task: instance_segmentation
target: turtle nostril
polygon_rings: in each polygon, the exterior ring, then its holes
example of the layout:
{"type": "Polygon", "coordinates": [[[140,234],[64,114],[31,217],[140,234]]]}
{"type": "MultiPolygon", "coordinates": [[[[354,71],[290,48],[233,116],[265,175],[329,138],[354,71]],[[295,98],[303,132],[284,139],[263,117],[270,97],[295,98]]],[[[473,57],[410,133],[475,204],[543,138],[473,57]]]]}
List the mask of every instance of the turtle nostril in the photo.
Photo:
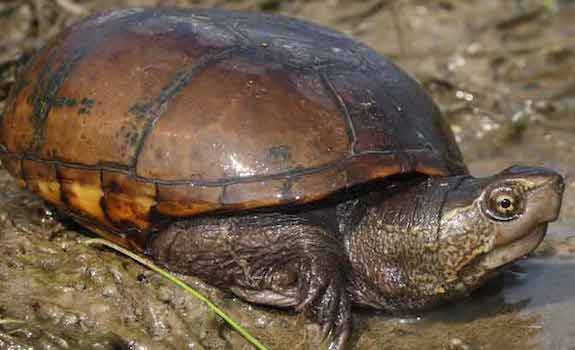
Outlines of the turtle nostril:
{"type": "Polygon", "coordinates": [[[562,181],[557,181],[553,186],[554,190],[559,194],[562,194],[564,190],[565,185],[564,184],[562,181]]]}
{"type": "Polygon", "coordinates": [[[563,178],[559,176],[553,185],[553,188],[556,193],[560,195],[564,192],[565,184],[563,178]]]}

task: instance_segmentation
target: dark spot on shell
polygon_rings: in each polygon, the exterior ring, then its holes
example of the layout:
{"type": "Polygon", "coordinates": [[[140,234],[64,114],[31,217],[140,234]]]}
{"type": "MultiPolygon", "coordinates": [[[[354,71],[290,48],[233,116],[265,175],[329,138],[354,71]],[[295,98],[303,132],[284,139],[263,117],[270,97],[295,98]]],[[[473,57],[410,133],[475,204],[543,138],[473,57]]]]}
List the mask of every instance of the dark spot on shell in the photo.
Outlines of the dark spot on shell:
{"type": "Polygon", "coordinates": [[[131,146],[136,147],[138,144],[140,136],[138,133],[135,132],[127,135],[129,135],[129,142],[131,146]]]}
{"type": "Polygon", "coordinates": [[[79,115],[87,115],[89,114],[91,109],[95,104],[95,100],[90,98],[85,97],[85,98],[82,99],[80,103],[80,108],[78,112],[79,115]]]}
{"type": "Polygon", "coordinates": [[[115,181],[111,181],[105,185],[105,188],[106,192],[113,193],[122,193],[123,191],[122,187],[115,181]]]}
{"type": "Polygon", "coordinates": [[[60,97],[55,98],[53,102],[53,106],[58,107],[73,107],[77,105],[79,103],[76,99],[64,96],[60,96],[60,97]]]}
{"type": "Polygon", "coordinates": [[[71,74],[75,67],[85,55],[87,51],[84,49],[78,49],[59,65],[54,68],[54,57],[50,57],[45,65],[43,70],[39,73],[39,77],[33,92],[29,97],[28,101],[33,107],[33,111],[30,116],[31,122],[34,128],[34,133],[33,142],[31,146],[33,150],[37,149],[43,144],[44,132],[44,124],[51,108],[59,99],[57,96],[62,85],[71,74]]]}
{"type": "Polygon", "coordinates": [[[294,199],[294,196],[292,190],[294,179],[293,177],[289,177],[284,183],[282,187],[281,193],[281,197],[282,201],[289,201],[294,199]]]}
{"type": "Polygon", "coordinates": [[[149,109],[147,105],[137,103],[130,107],[129,112],[135,115],[139,120],[145,119],[149,109]]]}
{"type": "Polygon", "coordinates": [[[288,145],[277,145],[269,148],[266,157],[270,161],[278,164],[281,170],[287,170],[293,168],[293,161],[290,148],[288,145]]]}

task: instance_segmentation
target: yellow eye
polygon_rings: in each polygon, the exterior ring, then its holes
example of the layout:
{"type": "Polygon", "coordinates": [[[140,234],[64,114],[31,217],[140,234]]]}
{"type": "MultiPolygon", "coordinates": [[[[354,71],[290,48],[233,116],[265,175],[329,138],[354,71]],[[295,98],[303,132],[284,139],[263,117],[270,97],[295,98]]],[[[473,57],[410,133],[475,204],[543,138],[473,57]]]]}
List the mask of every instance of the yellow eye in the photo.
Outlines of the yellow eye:
{"type": "Polygon", "coordinates": [[[505,221],[514,219],[520,215],[523,209],[521,192],[519,193],[511,188],[498,188],[491,192],[488,198],[487,212],[493,219],[505,221]]]}

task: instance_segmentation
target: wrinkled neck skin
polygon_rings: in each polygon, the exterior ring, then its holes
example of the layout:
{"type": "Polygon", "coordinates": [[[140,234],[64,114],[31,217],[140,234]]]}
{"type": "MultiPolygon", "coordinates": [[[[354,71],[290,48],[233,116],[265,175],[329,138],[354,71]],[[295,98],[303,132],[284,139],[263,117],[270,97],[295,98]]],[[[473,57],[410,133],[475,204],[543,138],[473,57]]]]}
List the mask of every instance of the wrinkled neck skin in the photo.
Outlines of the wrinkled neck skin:
{"type": "Polygon", "coordinates": [[[399,184],[395,191],[386,191],[386,195],[369,204],[358,225],[345,233],[344,241],[353,272],[350,283],[350,292],[356,304],[385,310],[394,313],[426,309],[435,305],[468,293],[472,286],[476,286],[479,278],[485,278],[485,271],[467,271],[464,279],[458,278],[458,271],[469,261],[492,247],[492,235],[480,233],[494,229],[489,224],[479,219],[475,203],[458,203],[462,208],[455,214],[462,217],[457,222],[465,221],[467,226],[441,227],[442,212],[447,202],[457,202],[457,188],[468,176],[423,179],[417,184],[399,184]],[[470,226],[478,235],[468,235],[470,226]]]}

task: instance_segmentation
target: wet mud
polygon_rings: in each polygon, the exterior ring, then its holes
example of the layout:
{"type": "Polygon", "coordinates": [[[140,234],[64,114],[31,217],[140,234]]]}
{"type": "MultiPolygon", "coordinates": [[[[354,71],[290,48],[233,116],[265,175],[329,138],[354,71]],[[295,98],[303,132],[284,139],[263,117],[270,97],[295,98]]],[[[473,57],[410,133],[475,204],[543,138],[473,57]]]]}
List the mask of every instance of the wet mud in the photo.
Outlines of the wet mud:
{"type": "MultiPolygon", "coordinates": [[[[559,170],[567,179],[562,213],[558,221],[550,226],[547,238],[532,256],[513,265],[467,299],[427,313],[401,318],[361,310],[356,313],[353,349],[445,349],[454,350],[495,349],[574,349],[575,343],[575,177],[575,2],[567,0],[465,1],[445,0],[345,1],[217,0],[19,1],[0,1],[0,114],[9,89],[14,86],[16,67],[65,26],[97,10],[130,6],[203,6],[274,12],[302,18],[332,27],[369,44],[414,75],[437,101],[455,133],[466,160],[475,175],[489,175],[513,164],[541,165],[559,170]]],[[[109,250],[82,244],[90,233],[50,216],[42,202],[18,188],[6,172],[0,169],[0,349],[251,349],[248,344],[199,302],[150,271],[109,250]]],[[[272,349],[317,349],[319,329],[298,314],[246,304],[193,278],[184,278],[223,307],[272,349]]]]}

